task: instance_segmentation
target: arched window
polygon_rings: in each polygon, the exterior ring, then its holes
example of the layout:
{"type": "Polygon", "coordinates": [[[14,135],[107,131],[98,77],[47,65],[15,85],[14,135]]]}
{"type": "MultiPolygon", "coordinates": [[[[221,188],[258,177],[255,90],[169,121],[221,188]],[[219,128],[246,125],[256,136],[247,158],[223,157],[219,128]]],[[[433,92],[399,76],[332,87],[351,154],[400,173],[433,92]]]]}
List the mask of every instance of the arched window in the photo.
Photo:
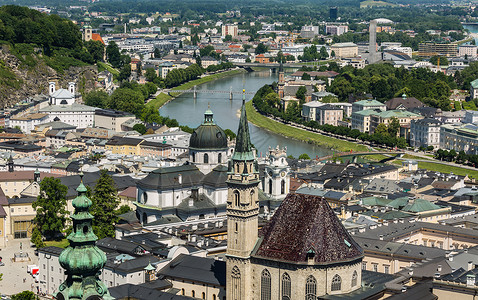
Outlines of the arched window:
{"type": "Polygon", "coordinates": [[[290,300],[291,298],[291,281],[290,276],[286,273],[285,272],[282,276],[282,300],[290,300]]]}
{"type": "Polygon", "coordinates": [[[204,155],[204,163],[209,163],[208,155],[206,152],[204,155]]]}
{"type": "Polygon", "coordinates": [[[213,300],[216,300],[217,298],[215,294],[213,294],[213,300]]]}
{"type": "Polygon", "coordinates": [[[271,300],[271,276],[268,270],[266,269],[265,268],[262,272],[261,277],[261,300],[271,300]]]}
{"type": "Polygon", "coordinates": [[[284,194],[285,192],[285,180],[281,180],[281,194],[284,194]]]}
{"type": "Polygon", "coordinates": [[[202,292],[202,299],[206,299],[206,297],[205,292],[202,292]]]}
{"type": "Polygon", "coordinates": [[[222,163],[222,153],[219,153],[218,156],[218,163],[222,163]]]}
{"type": "Polygon", "coordinates": [[[231,273],[232,289],[232,300],[241,300],[241,277],[240,272],[237,266],[234,266],[231,273]]]}
{"type": "Polygon", "coordinates": [[[195,291],[193,289],[191,293],[192,297],[195,297],[195,291]]]}
{"type": "Polygon", "coordinates": [[[269,179],[269,194],[272,194],[272,179],[269,179]]]}
{"type": "Polygon", "coordinates": [[[341,277],[337,274],[333,277],[331,285],[331,291],[340,291],[341,289],[341,277]]]}
{"type": "Polygon", "coordinates": [[[352,277],[352,284],[351,282],[352,287],[355,287],[357,285],[357,281],[358,277],[357,271],[354,271],[352,277]]]}
{"type": "Polygon", "coordinates": [[[181,290],[181,295],[185,295],[185,290],[183,287],[181,290]]]}
{"type": "Polygon", "coordinates": [[[240,202],[240,196],[239,191],[235,190],[237,191],[234,191],[234,203],[236,207],[239,206],[240,202]]]}
{"type": "Polygon", "coordinates": [[[143,225],[146,225],[147,223],[147,215],[144,211],[143,215],[142,220],[143,218],[143,225]]]}
{"type": "Polygon", "coordinates": [[[195,152],[192,152],[192,161],[195,162],[196,162],[196,157],[195,152]]]}
{"type": "Polygon", "coordinates": [[[314,276],[311,275],[307,278],[306,283],[306,295],[305,300],[316,300],[317,281],[316,280],[314,276]]]}
{"type": "Polygon", "coordinates": [[[250,195],[250,203],[253,204],[254,202],[255,196],[254,198],[255,193],[254,190],[251,190],[250,195]]]}

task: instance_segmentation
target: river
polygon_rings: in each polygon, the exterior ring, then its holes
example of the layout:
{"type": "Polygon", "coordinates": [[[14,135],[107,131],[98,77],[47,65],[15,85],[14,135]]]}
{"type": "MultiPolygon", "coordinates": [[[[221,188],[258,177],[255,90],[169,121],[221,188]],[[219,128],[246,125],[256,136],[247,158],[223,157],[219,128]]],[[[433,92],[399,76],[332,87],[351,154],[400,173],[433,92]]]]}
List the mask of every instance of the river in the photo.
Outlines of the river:
{"type": "MultiPolygon", "coordinates": [[[[198,93],[195,100],[192,93],[185,93],[163,106],[160,110],[161,115],[177,119],[181,125],[186,125],[192,128],[199,126],[203,120],[205,111],[209,104],[214,114],[214,118],[217,124],[224,129],[230,129],[237,133],[240,106],[241,108],[242,96],[238,95],[234,95],[234,99],[230,102],[228,94],[220,94],[198,93]]],[[[252,143],[258,150],[258,155],[265,155],[269,147],[275,147],[278,145],[281,147],[287,146],[287,154],[296,157],[303,153],[307,153],[311,158],[331,154],[331,150],[311,144],[292,139],[290,139],[255,126],[249,122],[252,143]]],[[[240,91],[244,88],[249,92],[255,92],[264,85],[277,81],[277,74],[272,74],[268,71],[261,71],[259,72],[243,73],[238,75],[230,76],[203,84],[196,88],[199,89],[229,91],[232,86],[232,91],[240,91]]],[[[253,95],[247,95],[246,100],[250,100],[253,95]]]]}

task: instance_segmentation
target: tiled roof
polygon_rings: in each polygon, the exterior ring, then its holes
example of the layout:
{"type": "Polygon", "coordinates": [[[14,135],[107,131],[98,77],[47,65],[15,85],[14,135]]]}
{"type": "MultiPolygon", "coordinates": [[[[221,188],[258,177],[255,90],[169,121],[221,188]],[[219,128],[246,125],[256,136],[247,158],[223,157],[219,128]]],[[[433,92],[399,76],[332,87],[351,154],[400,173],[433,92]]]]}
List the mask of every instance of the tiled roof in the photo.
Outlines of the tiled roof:
{"type": "Polygon", "coordinates": [[[351,261],[359,259],[363,256],[361,247],[350,236],[324,198],[316,196],[301,194],[289,194],[285,199],[268,224],[263,227],[260,233],[260,241],[253,253],[255,257],[295,263],[307,263],[312,252],[314,264],[327,264],[351,261]]]}
{"type": "MultiPolygon", "coordinates": [[[[34,172],[36,171],[21,171],[7,172],[3,171],[5,172],[0,172],[0,180],[1,182],[10,181],[24,181],[29,180],[33,181],[34,177],[34,172]]],[[[41,172],[40,173],[40,178],[43,179],[46,177],[61,177],[60,175],[56,174],[41,172]]]]}

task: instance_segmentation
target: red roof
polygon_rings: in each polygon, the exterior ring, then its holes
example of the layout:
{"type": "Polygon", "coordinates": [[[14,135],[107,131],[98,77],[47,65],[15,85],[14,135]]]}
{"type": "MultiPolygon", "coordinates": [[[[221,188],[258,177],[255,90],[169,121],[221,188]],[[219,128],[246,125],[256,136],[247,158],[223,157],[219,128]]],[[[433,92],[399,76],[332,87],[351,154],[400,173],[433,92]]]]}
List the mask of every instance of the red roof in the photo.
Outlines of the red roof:
{"type": "MultiPolygon", "coordinates": [[[[33,182],[34,176],[34,172],[36,171],[16,171],[12,172],[4,171],[0,173],[0,181],[4,182],[5,181],[21,181],[32,180],[33,182]]],[[[40,172],[40,177],[42,180],[46,177],[61,177],[61,175],[43,172],[40,172]]]]}
{"type": "Polygon", "coordinates": [[[92,40],[96,41],[100,41],[101,43],[105,44],[101,36],[99,35],[101,34],[96,33],[92,33],[92,40]]]}
{"type": "Polygon", "coordinates": [[[354,261],[363,257],[363,252],[359,245],[353,240],[324,198],[316,196],[301,194],[288,194],[268,224],[262,228],[260,234],[263,238],[253,256],[272,260],[308,264],[308,255],[313,254],[314,263],[320,265],[354,261]]]}

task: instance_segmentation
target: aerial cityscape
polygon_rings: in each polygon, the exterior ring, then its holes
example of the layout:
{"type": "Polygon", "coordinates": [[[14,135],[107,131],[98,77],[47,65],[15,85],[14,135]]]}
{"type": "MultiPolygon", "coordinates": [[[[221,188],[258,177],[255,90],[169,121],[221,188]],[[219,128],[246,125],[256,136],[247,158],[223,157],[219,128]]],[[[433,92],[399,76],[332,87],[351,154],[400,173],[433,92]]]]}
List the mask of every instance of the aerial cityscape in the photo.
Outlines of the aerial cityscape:
{"type": "Polygon", "coordinates": [[[263,0],[0,0],[0,300],[151,300],[205,299],[209,300],[424,299],[476,299],[478,292],[478,0],[263,0]]]}

